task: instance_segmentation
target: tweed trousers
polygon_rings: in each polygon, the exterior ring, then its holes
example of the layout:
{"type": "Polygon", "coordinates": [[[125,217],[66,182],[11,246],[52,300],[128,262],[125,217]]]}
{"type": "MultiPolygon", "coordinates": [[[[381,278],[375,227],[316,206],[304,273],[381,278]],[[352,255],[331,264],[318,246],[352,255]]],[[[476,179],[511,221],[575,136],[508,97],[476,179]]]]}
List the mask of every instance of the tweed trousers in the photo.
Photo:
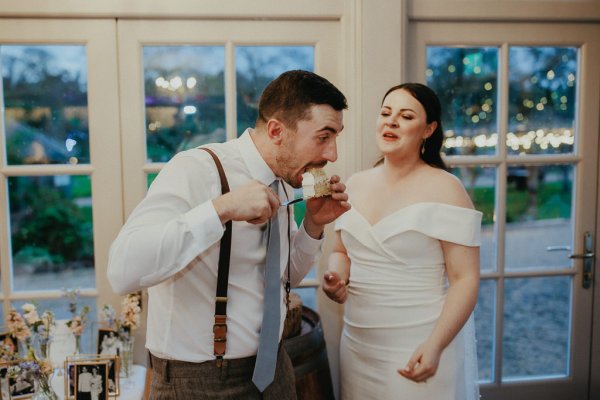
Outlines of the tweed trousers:
{"type": "Polygon", "coordinates": [[[150,400],[188,400],[192,399],[207,400],[296,400],[295,381],[294,372],[291,361],[284,348],[280,345],[274,381],[261,394],[252,382],[252,378],[256,356],[238,359],[224,359],[220,367],[215,360],[198,363],[162,359],[150,354],[150,361],[152,373],[150,400]]]}

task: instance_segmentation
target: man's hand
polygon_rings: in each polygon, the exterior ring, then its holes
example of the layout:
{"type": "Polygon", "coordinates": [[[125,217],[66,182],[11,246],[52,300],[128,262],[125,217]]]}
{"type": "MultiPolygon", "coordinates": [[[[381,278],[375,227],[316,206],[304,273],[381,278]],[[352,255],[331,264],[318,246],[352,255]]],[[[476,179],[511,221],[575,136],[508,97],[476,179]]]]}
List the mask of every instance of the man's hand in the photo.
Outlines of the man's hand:
{"type": "Polygon", "coordinates": [[[269,187],[254,179],[238,188],[213,200],[213,205],[223,224],[229,221],[245,221],[254,224],[262,224],[266,222],[277,212],[280,205],[280,199],[269,187]]]}
{"type": "Polygon", "coordinates": [[[306,203],[306,212],[304,222],[304,227],[311,237],[316,238],[320,237],[326,224],[332,222],[352,207],[348,202],[348,194],[345,192],[346,188],[345,184],[341,182],[339,176],[333,175],[330,179],[330,187],[333,193],[329,196],[308,199],[306,203]]]}
{"type": "Polygon", "coordinates": [[[343,281],[336,272],[325,271],[322,287],[323,290],[328,297],[334,301],[341,304],[345,302],[347,298],[347,282],[343,281]]]}

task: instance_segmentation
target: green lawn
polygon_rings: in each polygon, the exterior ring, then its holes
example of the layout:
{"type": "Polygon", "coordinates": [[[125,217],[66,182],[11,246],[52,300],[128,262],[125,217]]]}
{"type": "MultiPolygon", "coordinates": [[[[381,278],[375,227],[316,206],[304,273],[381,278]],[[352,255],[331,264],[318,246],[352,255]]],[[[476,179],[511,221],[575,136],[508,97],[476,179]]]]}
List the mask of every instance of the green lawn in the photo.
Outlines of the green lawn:
{"type": "MultiPolygon", "coordinates": [[[[570,183],[566,189],[562,182],[551,182],[549,183],[540,184],[537,194],[528,192],[527,190],[518,190],[512,186],[508,186],[506,204],[507,222],[523,221],[528,219],[539,220],[559,218],[570,218],[571,214],[572,200],[572,192],[570,183]]],[[[478,187],[469,191],[476,209],[483,212],[483,225],[493,224],[495,198],[494,187],[478,187]]]]}

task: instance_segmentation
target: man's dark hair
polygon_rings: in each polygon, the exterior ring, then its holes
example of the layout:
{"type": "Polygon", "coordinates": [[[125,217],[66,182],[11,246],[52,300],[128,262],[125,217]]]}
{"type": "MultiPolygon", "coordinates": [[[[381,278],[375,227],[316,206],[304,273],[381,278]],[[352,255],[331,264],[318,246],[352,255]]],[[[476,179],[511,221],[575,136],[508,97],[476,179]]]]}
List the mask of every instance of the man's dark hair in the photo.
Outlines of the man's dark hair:
{"type": "Polygon", "coordinates": [[[347,108],[347,101],[344,95],[331,83],[326,79],[312,72],[301,70],[292,70],[283,73],[267,85],[260,98],[256,123],[257,127],[264,124],[271,118],[279,119],[289,127],[295,130],[298,120],[309,118],[310,107],[314,105],[328,105],[338,112],[347,108]]]}

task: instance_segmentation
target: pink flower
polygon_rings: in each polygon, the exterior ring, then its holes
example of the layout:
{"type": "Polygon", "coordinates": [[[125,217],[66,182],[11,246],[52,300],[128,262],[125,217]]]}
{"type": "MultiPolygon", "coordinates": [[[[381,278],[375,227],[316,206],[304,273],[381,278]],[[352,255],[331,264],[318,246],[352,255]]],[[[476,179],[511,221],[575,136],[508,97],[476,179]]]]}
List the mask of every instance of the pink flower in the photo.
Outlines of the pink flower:
{"type": "Polygon", "coordinates": [[[40,319],[36,308],[34,304],[28,303],[27,303],[22,306],[22,308],[24,312],[23,316],[27,322],[28,325],[31,326],[36,324],[40,322],[40,319]]]}
{"type": "Polygon", "coordinates": [[[129,294],[123,299],[122,303],[122,307],[121,316],[122,326],[127,328],[131,330],[137,329],[140,322],[140,318],[141,308],[139,304],[140,302],[139,296],[136,294],[129,294]]]}
{"type": "Polygon", "coordinates": [[[74,316],[71,320],[67,322],[67,324],[71,331],[75,336],[81,336],[85,327],[80,316],[74,316]]]}
{"type": "Polygon", "coordinates": [[[16,309],[12,308],[9,313],[7,326],[9,331],[11,335],[19,340],[24,342],[31,337],[31,331],[21,316],[16,309]]]}

